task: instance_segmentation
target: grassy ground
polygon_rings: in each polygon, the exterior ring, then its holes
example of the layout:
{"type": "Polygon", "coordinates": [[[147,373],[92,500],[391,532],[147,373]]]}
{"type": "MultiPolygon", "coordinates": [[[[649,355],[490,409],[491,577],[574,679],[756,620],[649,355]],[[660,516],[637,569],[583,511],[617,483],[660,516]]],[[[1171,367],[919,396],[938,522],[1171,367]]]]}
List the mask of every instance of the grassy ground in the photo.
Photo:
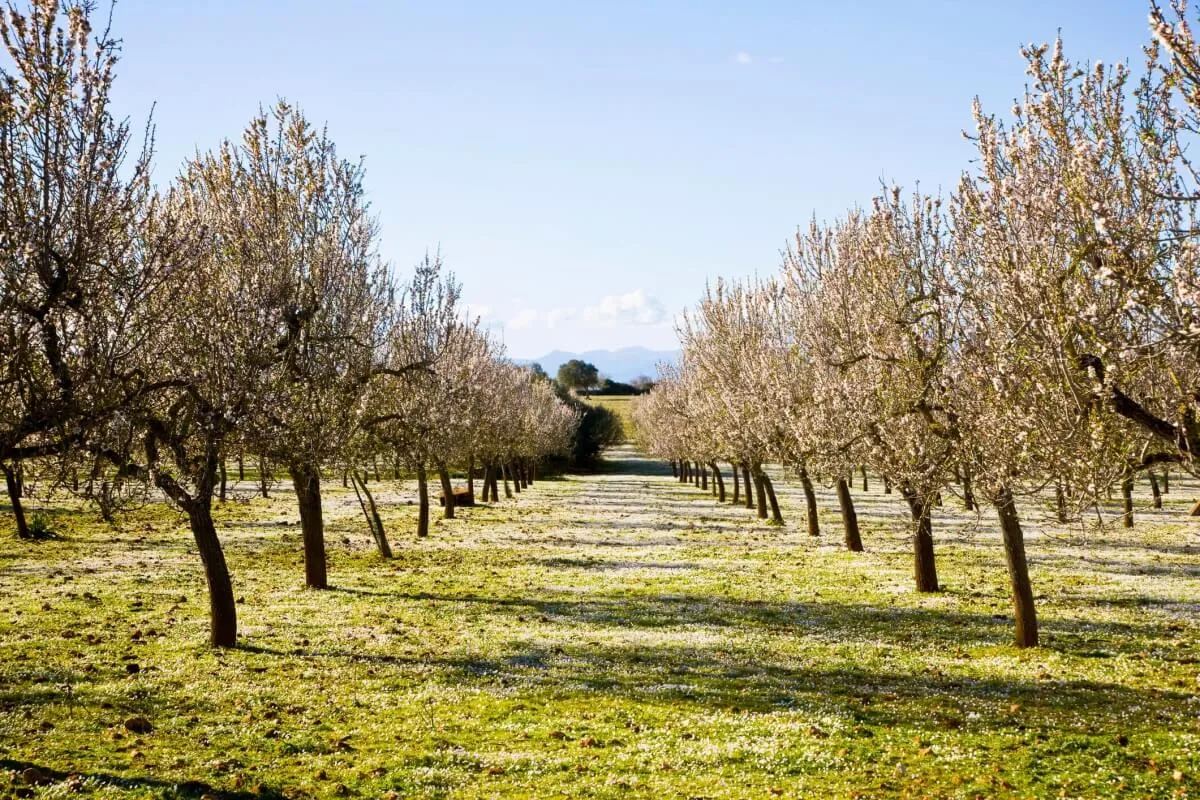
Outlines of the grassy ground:
{"type": "Polygon", "coordinates": [[[152,505],[113,529],[66,509],[54,519],[65,538],[36,545],[0,538],[0,796],[60,797],[76,792],[102,797],[602,797],[693,798],[790,797],[1194,797],[1200,772],[1200,537],[1182,512],[1197,490],[1176,481],[1166,511],[1141,514],[1138,529],[1031,527],[1030,547],[1046,647],[1023,653],[1012,648],[1003,558],[991,520],[955,511],[949,498],[934,527],[944,593],[916,596],[897,498],[857,489],[868,553],[842,553],[832,512],[818,541],[804,534],[797,491],[779,482],[788,526],[775,529],[672,479],[662,468],[622,450],[604,474],[539,483],[515,501],[465,511],[418,545],[412,538],[411,485],[379,495],[399,556],[389,564],[375,557],[351,496],[335,484],[327,487],[332,592],[303,591],[297,514],[290,498],[229,502],[219,516],[239,599],[242,647],[224,652],[206,648],[206,601],[197,557],[182,519],[152,505]],[[30,787],[20,776],[34,769],[48,782],[30,787]]]}
{"type": "Polygon", "coordinates": [[[586,399],[588,403],[607,408],[616,414],[621,421],[627,438],[632,439],[634,428],[631,404],[635,397],[631,395],[614,395],[610,396],[595,396],[586,399]]]}

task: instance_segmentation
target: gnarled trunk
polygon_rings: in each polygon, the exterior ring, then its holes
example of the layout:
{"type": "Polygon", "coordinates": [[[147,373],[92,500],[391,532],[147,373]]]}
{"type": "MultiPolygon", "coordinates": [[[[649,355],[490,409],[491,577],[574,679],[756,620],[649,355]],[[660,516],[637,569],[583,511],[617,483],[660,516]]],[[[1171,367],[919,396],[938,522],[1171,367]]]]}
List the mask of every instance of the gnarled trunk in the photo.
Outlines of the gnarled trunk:
{"type": "Polygon", "coordinates": [[[914,572],[917,592],[935,592],[939,590],[936,570],[929,503],[910,488],[901,485],[901,493],[909,507],[913,524],[914,572]]]}
{"type": "Polygon", "coordinates": [[[30,539],[30,534],[22,502],[22,487],[13,464],[4,463],[3,470],[5,475],[6,485],[15,520],[17,536],[22,539],[30,539]]]}
{"type": "Polygon", "coordinates": [[[429,502],[428,477],[425,463],[422,461],[417,463],[416,471],[418,484],[418,515],[417,538],[426,538],[429,533],[429,502]]]}
{"type": "Polygon", "coordinates": [[[290,471],[298,501],[302,529],[306,586],[315,589],[324,589],[328,588],[320,487],[320,473],[318,467],[308,464],[293,465],[290,471]]]}
{"type": "Polygon", "coordinates": [[[757,495],[757,507],[756,511],[758,519],[767,519],[768,517],[766,492],[764,486],[764,475],[759,464],[755,464],[752,468],[751,473],[755,483],[755,487],[757,495]]]}
{"type": "Polygon", "coordinates": [[[438,471],[444,499],[444,518],[449,519],[455,518],[455,499],[448,469],[444,463],[438,463],[438,471]]]}
{"type": "Polygon", "coordinates": [[[1121,489],[1123,504],[1123,516],[1122,521],[1125,528],[1134,528],[1132,492],[1133,490],[1133,480],[1132,476],[1127,476],[1122,480],[1121,489]]]}
{"type": "Polygon", "coordinates": [[[761,487],[765,490],[770,509],[773,522],[782,525],[783,519],[777,499],[773,489],[773,484],[769,476],[760,466],[761,487]]]}
{"type": "Polygon", "coordinates": [[[469,459],[467,469],[467,485],[468,495],[472,504],[475,500],[475,494],[474,471],[475,465],[474,456],[472,455],[469,459]]]}
{"type": "Polygon", "coordinates": [[[493,475],[491,463],[485,463],[483,474],[483,485],[482,500],[486,503],[491,499],[491,484],[493,475]]]}
{"type": "Polygon", "coordinates": [[[819,536],[820,532],[817,506],[815,492],[811,479],[805,467],[801,466],[799,470],[799,476],[804,492],[806,503],[808,532],[810,536],[819,536]]]}
{"type": "Polygon", "coordinates": [[[383,525],[373,498],[365,483],[355,471],[352,477],[353,484],[360,506],[381,556],[386,559],[391,559],[393,555],[383,525]]]}
{"type": "Polygon", "coordinates": [[[741,469],[745,494],[745,508],[752,509],[755,507],[753,486],[751,480],[749,467],[744,461],[741,466],[741,469]]]}
{"type": "Polygon", "coordinates": [[[237,611],[229,572],[211,514],[209,498],[201,497],[188,503],[186,510],[193,535],[203,564],[208,591],[210,610],[210,641],[214,646],[229,647],[236,645],[237,633],[237,611]]]}
{"type": "Polygon", "coordinates": [[[718,494],[718,502],[724,503],[726,498],[724,480],[716,461],[711,461],[710,466],[713,472],[713,478],[718,494]]]}
{"type": "Polygon", "coordinates": [[[265,499],[269,499],[269,485],[268,462],[266,456],[260,456],[259,461],[259,478],[261,495],[265,499]]]}
{"type": "Polygon", "coordinates": [[[1066,523],[1068,520],[1067,516],[1066,497],[1064,491],[1063,485],[1060,481],[1056,481],[1055,489],[1056,507],[1056,518],[1059,523],[1066,523]]]}
{"type": "Polygon", "coordinates": [[[1023,537],[1023,531],[1011,492],[1004,488],[992,499],[999,518],[1013,597],[1015,620],[1015,645],[1020,648],[1037,646],[1039,642],[1038,625],[1023,537]]]}
{"type": "Polygon", "coordinates": [[[1153,507],[1156,509],[1162,509],[1162,495],[1157,477],[1152,470],[1148,474],[1152,493],[1153,503],[1153,507]]]}
{"type": "Polygon", "coordinates": [[[975,511],[977,506],[973,491],[973,486],[971,474],[969,469],[964,469],[962,475],[963,495],[965,510],[970,511],[975,511]]]}
{"type": "Polygon", "coordinates": [[[509,480],[509,475],[507,466],[504,462],[500,462],[500,469],[503,481],[505,495],[506,499],[510,499],[513,497],[513,493],[510,487],[509,480]]]}
{"type": "Polygon", "coordinates": [[[856,513],[848,483],[845,479],[838,479],[836,488],[844,530],[844,541],[848,550],[854,552],[863,552],[863,547],[856,513]]]}

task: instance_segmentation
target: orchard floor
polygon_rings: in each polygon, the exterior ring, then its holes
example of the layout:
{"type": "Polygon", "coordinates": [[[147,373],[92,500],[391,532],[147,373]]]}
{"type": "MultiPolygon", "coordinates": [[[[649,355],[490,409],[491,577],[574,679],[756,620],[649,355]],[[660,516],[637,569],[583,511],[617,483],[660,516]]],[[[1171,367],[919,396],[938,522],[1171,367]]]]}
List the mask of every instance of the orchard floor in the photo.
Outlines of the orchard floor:
{"type": "Polygon", "coordinates": [[[0,537],[0,796],[188,797],[496,797],[727,798],[758,797],[1163,797],[1200,795],[1200,522],[1184,515],[1200,486],[1174,481],[1165,510],[1152,513],[1141,496],[1135,530],[1106,525],[1044,526],[1040,509],[1024,506],[1045,646],[1025,652],[1010,647],[1010,609],[1002,554],[992,518],[961,512],[954,497],[936,514],[935,531],[943,593],[916,595],[899,498],[855,487],[868,553],[843,553],[832,494],[822,490],[822,536],[807,536],[798,488],[778,480],[787,526],[772,527],[673,479],[664,467],[619,449],[601,474],[542,481],[512,501],[462,511],[459,519],[436,524],[427,542],[412,540],[411,484],[378,490],[397,557],[387,564],[376,557],[352,496],[333,481],[325,489],[332,591],[303,590],[297,512],[283,485],[270,500],[242,498],[223,505],[218,517],[240,604],[241,645],[226,651],[206,647],[207,606],[199,562],[183,519],[151,504],[111,528],[84,512],[60,508],[52,519],[64,538],[36,544],[0,537]],[[32,768],[47,782],[27,787],[20,775],[32,768]]]}

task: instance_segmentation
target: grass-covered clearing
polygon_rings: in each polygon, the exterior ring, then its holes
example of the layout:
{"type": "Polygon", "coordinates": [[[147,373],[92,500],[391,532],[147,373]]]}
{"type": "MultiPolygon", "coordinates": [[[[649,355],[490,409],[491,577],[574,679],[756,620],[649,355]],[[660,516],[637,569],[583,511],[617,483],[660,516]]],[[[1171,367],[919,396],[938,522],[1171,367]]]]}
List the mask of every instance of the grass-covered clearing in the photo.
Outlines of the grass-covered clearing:
{"type": "Polygon", "coordinates": [[[594,396],[585,399],[591,404],[606,408],[614,413],[621,421],[626,437],[631,439],[634,432],[634,426],[632,416],[632,403],[636,396],[629,395],[609,395],[607,396],[594,396]]]}
{"type": "Polygon", "coordinates": [[[1141,510],[1135,531],[1030,527],[1029,546],[1046,647],[1022,653],[1009,646],[1009,601],[1001,552],[992,520],[958,512],[951,497],[934,524],[944,593],[914,595],[899,498],[856,490],[868,553],[843,553],[832,496],[824,492],[821,540],[804,535],[796,487],[777,481],[789,526],[775,529],[672,479],[665,469],[621,450],[603,474],[540,482],[516,501],[465,510],[420,544],[412,541],[411,485],[379,493],[399,558],[383,564],[374,553],[351,493],[327,483],[332,592],[303,591],[297,515],[290,495],[225,504],[218,518],[240,598],[241,648],[217,652],[206,646],[206,603],[199,564],[183,520],[153,505],[114,528],[63,510],[54,520],[64,539],[35,544],[0,538],[0,795],[95,796],[629,797],[668,798],[813,797],[1190,796],[1200,776],[1200,536],[1183,512],[1197,488],[1176,481],[1164,512],[1141,510]],[[28,788],[19,775],[32,767],[50,782],[28,788]]]}

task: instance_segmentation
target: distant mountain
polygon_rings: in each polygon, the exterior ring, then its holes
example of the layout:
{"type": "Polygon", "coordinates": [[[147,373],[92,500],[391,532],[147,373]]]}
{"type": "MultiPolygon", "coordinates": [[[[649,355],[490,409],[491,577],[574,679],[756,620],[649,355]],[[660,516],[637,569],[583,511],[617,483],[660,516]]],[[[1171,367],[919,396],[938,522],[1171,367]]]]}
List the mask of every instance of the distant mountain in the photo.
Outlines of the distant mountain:
{"type": "Polygon", "coordinates": [[[665,361],[675,363],[679,356],[679,351],[656,351],[641,347],[629,347],[616,350],[596,350],[578,353],[555,350],[539,358],[527,359],[514,359],[515,363],[526,364],[538,363],[552,377],[556,374],[559,367],[564,363],[572,359],[579,359],[595,365],[602,376],[611,378],[615,381],[628,382],[643,375],[653,378],[657,377],[657,363],[665,361]]]}

